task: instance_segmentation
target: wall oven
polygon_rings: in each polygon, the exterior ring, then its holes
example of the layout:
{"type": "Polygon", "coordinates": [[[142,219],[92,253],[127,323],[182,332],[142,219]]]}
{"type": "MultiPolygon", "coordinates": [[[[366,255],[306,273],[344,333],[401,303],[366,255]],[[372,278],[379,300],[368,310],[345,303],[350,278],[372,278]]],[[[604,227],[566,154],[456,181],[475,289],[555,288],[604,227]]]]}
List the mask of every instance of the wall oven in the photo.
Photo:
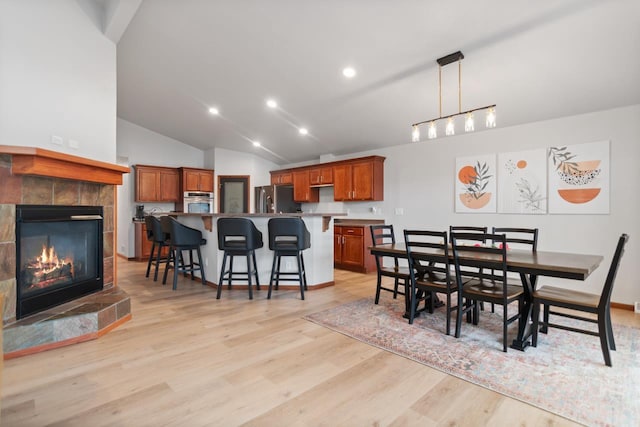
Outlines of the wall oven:
{"type": "Polygon", "coordinates": [[[184,192],[183,197],[183,204],[185,213],[214,213],[214,193],[206,192],[184,192]]]}

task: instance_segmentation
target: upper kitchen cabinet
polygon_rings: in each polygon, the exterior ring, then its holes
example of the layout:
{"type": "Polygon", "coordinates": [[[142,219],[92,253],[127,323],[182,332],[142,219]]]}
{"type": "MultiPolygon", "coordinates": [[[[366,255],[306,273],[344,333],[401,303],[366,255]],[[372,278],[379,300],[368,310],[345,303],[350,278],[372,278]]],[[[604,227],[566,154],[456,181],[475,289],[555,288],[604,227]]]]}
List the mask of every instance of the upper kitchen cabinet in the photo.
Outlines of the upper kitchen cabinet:
{"type": "Polygon", "coordinates": [[[309,173],[310,183],[311,186],[329,186],[334,184],[333,175],[333,167],[329,165],[330,166],[323,166],[313,167],[309,169],[309,173]]]}
{"type": "Polygon", "coordinates": [[[136,178],[135,197],[135,202],[176,202],[179,198],[179,174],[177,169],[153,166],[139,165],[135,165],[136,178]]]}
{"type": "Polygon", "coordinates": [[[376,156],[362,158],[338,163],[333,166],[334,200],[339,201],[380,201],[384,200],[383,184],[384,178],[384,169],[383,167],[384,157],[376,156]]]}
{"type": "Polygon", "coordinates": [[[214,170],[191,168],[180,168],[181,176],[181,188],[182,192],[190,191],[207,192],[214,192],[214,170]]]}
{"type": "Polygon", "coordinates": [[[293,185],[293,173],[290,171],[271,171],[271,185],[293,185]]]}
{"type": "Polygon", "coordinates": [[[295,202],[306,202],[306,203],[319,201],[319,193],[318,188],[312,188],[310,185],[310,175],[308,169],[303,169],[298,171],[293,172],[293,193],[295,202]]]}

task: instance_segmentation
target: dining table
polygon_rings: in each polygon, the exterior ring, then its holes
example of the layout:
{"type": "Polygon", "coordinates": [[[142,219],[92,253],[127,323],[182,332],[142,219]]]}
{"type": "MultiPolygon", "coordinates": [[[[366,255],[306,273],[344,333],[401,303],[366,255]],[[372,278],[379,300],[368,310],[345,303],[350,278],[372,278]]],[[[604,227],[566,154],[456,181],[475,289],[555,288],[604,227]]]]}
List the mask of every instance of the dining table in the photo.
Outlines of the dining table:
{"type": "MultiPolygon", "coordinates": [[[[538,276],[584,281],[597,269],[603,260],[604,256],[574,253],[546,251],[533,251],[524,249],[510,248],[507,251],[507,270],[519,274],[524,292],[524,300],[523,313],[518,324],[518,333],[510,347],[522,351],[529,345],[532,333],[533,293],[536,289],[538,276]]],[[[383,244],[370,247],[370,252],[374,255],[381,255],[395,257],[399,259],[407,259],[407,255],[405,243],[401,242],[393,244],[383,244]]],[[[427,256],[443,254],[436,249],[426,248],[412,248],[412,254],[427,256]]],[[[491,257],[496,255],[473,253],[474,257],[482,256],[491,257]]],[[[449,257],[453,263],[453,253],[449,250],[449,257]]],[[[464,253],[460,250],[460,256],[464,258],[464,253]]]]}

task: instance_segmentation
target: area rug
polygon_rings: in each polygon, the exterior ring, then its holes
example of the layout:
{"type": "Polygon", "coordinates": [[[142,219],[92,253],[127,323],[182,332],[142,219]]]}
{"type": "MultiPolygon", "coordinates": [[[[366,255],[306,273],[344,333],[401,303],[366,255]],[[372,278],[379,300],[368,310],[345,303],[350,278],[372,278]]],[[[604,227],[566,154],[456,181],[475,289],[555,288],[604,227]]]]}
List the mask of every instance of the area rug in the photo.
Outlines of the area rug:
{"type": "MultiPolygon", "coordinates": [[[[464,322],[460,339],[445,335],[445,312],[440,308],[433,314],[424,313],[411,325],[402,317],[404,306],[401,297],[396,300],[382,298],[378,306],[370,299],[362,299],[309,315],[305,319],[371,345],[397,354],[473,383],[577,422],[591,426],[640,426],[640,329],[614,324],[614,333],[617,351],[612,352],[613,367],[607,367],[604,362],[598,338],[551,328],[549,335],[540,334],[537,348],[530,347],[524,352],[512,349],[506,353],[502,352],[502,327],[501,314],[486,311],[481,314],[480,325],[476,326],[464,322]]],[[[516,334],[515,323],[512,333],[516,334]]]]}

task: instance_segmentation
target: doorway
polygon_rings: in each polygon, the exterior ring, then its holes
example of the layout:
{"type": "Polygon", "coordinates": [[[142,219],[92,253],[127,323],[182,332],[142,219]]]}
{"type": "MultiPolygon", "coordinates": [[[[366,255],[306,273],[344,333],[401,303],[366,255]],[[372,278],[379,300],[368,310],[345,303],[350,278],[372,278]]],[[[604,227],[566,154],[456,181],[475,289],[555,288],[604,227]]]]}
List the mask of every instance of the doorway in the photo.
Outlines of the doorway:
{"type": "Polygon", "coordinates": [[[218,213],[249,213],[249,176],[218,176],[219,202],[218,213]]]}

